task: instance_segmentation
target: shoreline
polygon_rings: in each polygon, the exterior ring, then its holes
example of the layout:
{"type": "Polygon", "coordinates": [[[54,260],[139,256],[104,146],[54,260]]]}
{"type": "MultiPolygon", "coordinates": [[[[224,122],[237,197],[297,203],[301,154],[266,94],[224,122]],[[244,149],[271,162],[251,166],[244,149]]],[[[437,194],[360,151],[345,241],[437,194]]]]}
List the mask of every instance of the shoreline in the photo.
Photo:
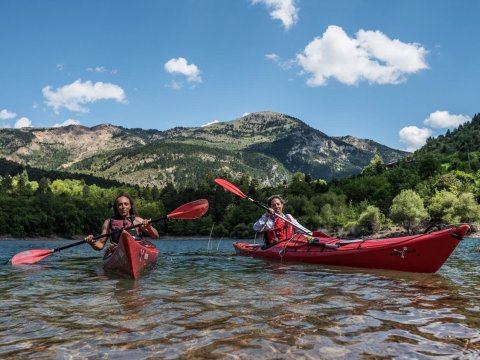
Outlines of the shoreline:
{"type": "MultiPolygon", "coordinates": [[[[69,238],[56,235],[48,236],[27,236],[17,237],[10,235],[0,235],[0,241],[5,240],[17,240],[40,241],[46,241],[50,240],[61,241],[79,241],[84,239],[84,235],[77,235],[69,238]]],[[[209,240],[207,239],[217,240],[226,239],[225,237],[219,238],[200,235],[187,235],[183,236],[175,235],[169,236],[161,236],[157,239],[153,239],[152,241],[159,240],[209,240]]],[[[145,238],[148,240],[152,240],[148,237],[145,238]]]]}
{"type": "MultiPolygon", "coordinates": [[[[7,233],[6,235],[0,235],[0,241],[5,240],[26,240],[33,241],[37,240],[40,241],[53,240],[78,241],[83,240],[85,235],[75,235],[68,238],[57,235],[45,236],[30,236],[16,237],[7,233]]],[[[387,238],[408,236],[409,235],[405,229],[400,227],[391,227],[393,228],[384,229],[365,237],[367,239],[383,239],[387,238]]],[[[153,240],[207,240],[209,239],[214,240],[231,239],[227,237],[212,237],[205,235],[162,235],[158,238],[153,240]]],[[[474,230],[467,234],[466,238],[480,238],[480,230],[476,231],[474,230]]],[[[235,239],[241,241],[246,241],[254,239],[254,234],[252,237],[247,239],[235,239]]],[[[152,240],[148,236],[146,240],[152,240]]]]}

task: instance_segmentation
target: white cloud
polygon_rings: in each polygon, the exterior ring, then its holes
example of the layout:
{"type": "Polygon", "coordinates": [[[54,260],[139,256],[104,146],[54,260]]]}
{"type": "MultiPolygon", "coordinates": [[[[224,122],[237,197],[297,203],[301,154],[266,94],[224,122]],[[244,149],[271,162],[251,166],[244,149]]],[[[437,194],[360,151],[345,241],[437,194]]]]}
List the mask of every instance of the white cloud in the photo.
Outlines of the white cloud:
{"type": "Polygon", "coordinates": [[[432,135],[432,131],[427,128],[419,128],[415,126],[408,126],[403,128],[399,131],[400,141],[406,144],[406,151],[414,151],[418,149],[423,146],[428,138],[432,135]]]}
{"type": "Polygon", "coordinates": [[[206,127],[210,125],[212,125],[216,123],[217,123],[221,122],[218,120],[214,120],[214,121],[201,125],[201,127],[206,127]]]}
{"type": "Polygon", "coordinates": [[[455,115],[451,114],[447,111],[435,111],[429,115],[429,117],[425,119],[423,123],[433,128],[450,128],[457,127],[462,124],[471,120],[470,116],[462,115],[455,115]]]}
{"type": "Polygon", "coordinates": [[[170,83],[165,85],[165,87],[170,88],[176,90],[182,89],[183,83],[178,81],[173,80],[172,79],[170,83]]]}
{"type": "Polygon", "coordinates": [[[2,109],[0,112],[0,120],[7,120],[15,118],[17,115],[17,114],[13,112],[6,109],[2,109]]]}
{"type": "Polygon", "coordinates": [[[80,121],[72,119],[69,119],[59,124],[54,124],[53,127],[62,127],[72,125],[80,125],[80,121]]]}
{"type": "Polygon", "coordinates": [[[356,33],[360,47],[364,48],[371,57],[378,59],[381,63],[385,63],[387,66],[391,66],[396,70],[403,73],[414,73],[420,70],[428,68],[428,66],[425,61],[425,57],[427,53],[426,49],[417,43],[404,43],[397,39],[391,39],[381,32],[379,31],[370,31],[360,30],[356,33]]]}
{"type": "Polygon", "coordinates": [[[103,73],[108,72],[111,74],[117,74],[118,72],[118,70],[114,69],[113,70],[109,70],[104,66],[97,66],[95,67],[90,67],[86,68],[87,73],[88,72],[103,73]]]}
{"type": "Polygon", "coordinates": [[[275,62],[277,62],[281,59],[280,58],[277,54],[273,53],[269,54],[266,54],[265,57],[266,59],[271,60],[275,62]]]}
{"type": "Polygon", "coordinates": [[[15,122],[14,128],[17,128],[32,127],[32,123],[27,117],[23,117],[19,119],[15,122]]]}
{"type": "Polygon", "coordinates": [[[277,54],[273,53],[269,54],[266,54],[265,57],[268,60],[270,60],[278,64],[279,67],[285,70],[290,69],[296,64],[296,61],[291,59],[292,60],[282,61],[281,58],[277,54]]]}
{"type": "Polygon", "coordinates": [[[354,85],[363,80],[380,84],[396,84],[405,81],[406,75],[428,68],[425,59],[427,52],[423,47],[415,43],[404,43],[396,39],[391,39],[379,31],[369,31],[361,30],[357,32],[355,38],[349,37],[341,27],[330,25],[321,37],[317,37],[306,46],[303,52],[296,55],[296,61],[308,75],[307,84],[311,86],[325,86],[329,78],[333,78],[342,83],[349,85],[354,85]]]}
{"type": "Polygon", "coordinates": [[[82,105],[95,102],[101,100],[114,100],[121,103],[126,101],[126,97],[122,88],[115,84],[99,82],[93,83],[90,81],[83,82],[83,84],[80,79],[72,83],[64,86],[53,91],[51,86],[47,86],[42,89],[42,93],[46,99],[45,103],[54,109],[57,114],[62,107],[66,108],[71,111],[80,112],[87,112],[90,110],[82,105]]]}
{"type": "Polygon", "coordinates": [[[175,59],[173,58],[164,64],[164,67],[167,72],[171,74],[180,74],[186,76],[188,82],[197,82],[201,84],[202,80],[200,76],[201,72],[198,67],[194,64],[188,64],[188,61],[184,57],[180,57],[175,59]]]}
{"type": "Polygon", "coordinates": [[[298,12],[299,10],[296,6],[296,0],[252,0],[253,5],[260,3],[264,4],[267,8],[272,19],[276,19],[281,21],[285,29],[288,30],[292,26],[296,24],[298,20],[298,12]]]}
{"type": "Polygon", "coordinates": [[[95,67],[90,67],[86,69],[89,72],[93,72],[102,73],[107,71],[106,67],[102,66],[97,66],[95,67]]]}

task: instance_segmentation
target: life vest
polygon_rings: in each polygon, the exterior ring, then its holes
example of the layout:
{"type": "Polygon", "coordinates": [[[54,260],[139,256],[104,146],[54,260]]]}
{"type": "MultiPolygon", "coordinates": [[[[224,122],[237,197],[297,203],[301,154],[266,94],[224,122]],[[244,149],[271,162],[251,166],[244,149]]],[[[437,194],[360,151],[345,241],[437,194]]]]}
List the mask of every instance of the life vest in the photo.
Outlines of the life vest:
{"type": "MultiPolygon", "coordinates": [[[[275,217],[275,221],[273,229],[271,229],[265,232],[265,241],[267,246],[276,243],[280,241],[287,240],[292,238],[294,233],[294,227],[290,224],[278,217],[275,217]]],[[[287,215],[285,217],[290,221],[292,221],[291,217],[287,215]]]]}
{"type": "MultiPolygon", "coordinates": [[[[111,218],[109,224],[109,232],[113,232],[120,229],[134,225],[135,216],[131,216],[125,219],[117,219],[111,218]]],[[[135,240],[142,240],[141,231],[137,228],[133,228],[125,231],[129,232],[133,236],[135,240]]],[[[118,243],[122,231],[119,231],[110,237],[110,241],[113,243],[118,243]]]]}

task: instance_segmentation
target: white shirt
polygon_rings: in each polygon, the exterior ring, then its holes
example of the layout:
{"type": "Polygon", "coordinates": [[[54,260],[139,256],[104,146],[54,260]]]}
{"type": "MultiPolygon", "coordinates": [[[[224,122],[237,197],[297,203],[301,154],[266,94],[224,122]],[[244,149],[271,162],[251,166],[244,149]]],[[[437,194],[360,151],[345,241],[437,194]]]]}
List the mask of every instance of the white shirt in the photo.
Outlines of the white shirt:
{"type": "MultiPolygon", "coordinates": [[[[274,228],[276,215],[272,214],[263,214],[257,222],[253,226],[253,230],[257,232],[262,232],[270,230],[274,228]]],[[[294,226],[295,232],[310,233],[309,229],[306,229],[301,225],[289,214],[285,214],[287,215],[282,216],[291,222],[294,226]]]]}

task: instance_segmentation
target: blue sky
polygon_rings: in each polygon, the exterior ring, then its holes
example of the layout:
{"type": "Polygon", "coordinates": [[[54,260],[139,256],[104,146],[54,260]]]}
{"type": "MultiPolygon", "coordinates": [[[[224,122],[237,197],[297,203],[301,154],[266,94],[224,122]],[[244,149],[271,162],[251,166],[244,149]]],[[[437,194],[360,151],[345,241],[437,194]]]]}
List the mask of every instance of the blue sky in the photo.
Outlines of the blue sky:
{"type": "Polygon", "coordinates": [[[0,0],[0,127],[51,127],[74,123],[88,126],[109,123],[125,127],[166,130],[176,126],[197,127],[216,121],[229,121],[255,111],[274,111],[294,116],[330,136],[350,135],[370,139],[394,148],[412,150],[421,146],[428,136],[436,136],[463,123],[480,111],[479,70],[480,0],[426,0],[385,1],[381,0],[171,0],[129,1],[0,0]]]}

